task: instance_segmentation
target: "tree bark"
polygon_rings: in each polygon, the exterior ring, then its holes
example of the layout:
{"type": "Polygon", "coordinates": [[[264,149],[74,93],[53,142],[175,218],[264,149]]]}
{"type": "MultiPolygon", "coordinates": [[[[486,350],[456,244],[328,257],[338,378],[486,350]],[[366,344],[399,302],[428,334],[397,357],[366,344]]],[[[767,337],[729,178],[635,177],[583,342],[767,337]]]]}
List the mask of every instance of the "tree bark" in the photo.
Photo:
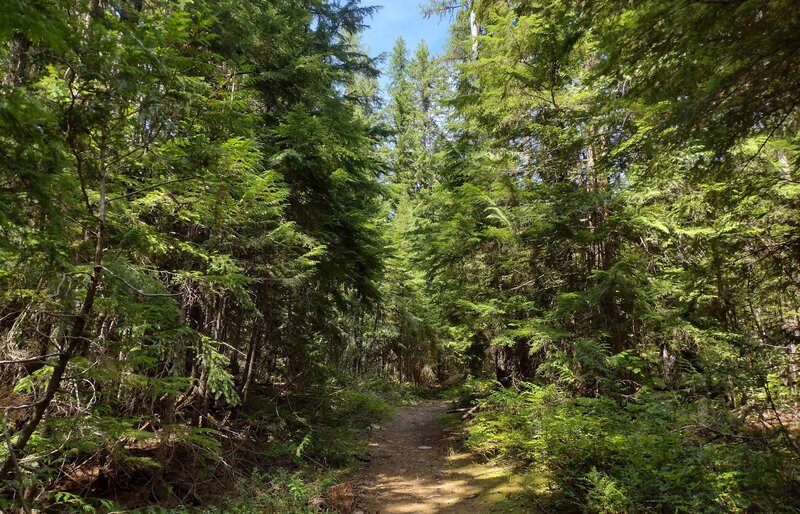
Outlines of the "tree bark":
{"type": "Polygon", "coordinates": [[[473,61],[478,61],[478,46],[479,26],[476,13],[473,8],[470,12],[470,31],[472,44],[471,51],[471,56],[473,61]]]}
{"type": "Polygon", "coordinates": [[[93,262],[93,270],[84,300],[70,331],[62,340],[62,351],[53,368],[53,372],[48,380],[43,396],[32,404],[34,410],[31,417],[16,435],[16,439],[13,444],[11,453],[5,460],[0,470],[0,481],[9,480],[15,472],[14,464],[36,430],[59,389],[69,362],[76,353],[82,347],[88,319],[92,311],[100,283],[103,268],[102,264],[104,253],[105,238],[106,234],[107,180],[105,166],[105,150],[101,146],[99,180],[98,223],[95,251],[93,262]]]}

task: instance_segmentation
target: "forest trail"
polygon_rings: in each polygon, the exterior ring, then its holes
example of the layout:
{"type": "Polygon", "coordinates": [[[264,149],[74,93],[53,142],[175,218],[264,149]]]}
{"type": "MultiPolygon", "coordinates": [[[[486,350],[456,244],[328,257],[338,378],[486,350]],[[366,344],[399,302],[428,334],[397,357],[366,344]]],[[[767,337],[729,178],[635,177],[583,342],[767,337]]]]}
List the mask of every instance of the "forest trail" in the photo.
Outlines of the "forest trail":
{"type": "Polygon", "coordinates": [[[454,513],[487,514],[494,512],[516,512],[511,497],[522,490],[507,468],[485,464],[480,456],[466,452],[460,448],[459,429],[446,415],[448,403],[444,401],[435,401],[399,409],[385,427],[378,431],[370,438],[369,447],[371,462],[356,473],[353,482],[357,495],[357,503],[367,514],[454,513]]]}

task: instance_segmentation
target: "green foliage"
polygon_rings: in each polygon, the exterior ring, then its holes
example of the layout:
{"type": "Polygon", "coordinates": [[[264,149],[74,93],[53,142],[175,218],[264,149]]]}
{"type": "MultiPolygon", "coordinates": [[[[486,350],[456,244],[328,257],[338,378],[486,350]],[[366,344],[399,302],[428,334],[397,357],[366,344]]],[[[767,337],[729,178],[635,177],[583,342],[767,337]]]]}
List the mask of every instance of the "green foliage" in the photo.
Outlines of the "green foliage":
{"type": "Polygon", "coordinates": [[[471,431],[470,444],[488,454],[502,453],[551,472],[559,506],[594,512],[693,511],[782,511],[797,487],[797,431],[784,420],[795,417],[798,274],[796,227],[797,100],[779,92],[797,55],[787,55],[798,18],[786,19],[786,4],[739,1],[724,5],[700,2],[511,2],[487,0],[463,5],[437,1],[432,8],[456,10],[451,51],[456,68],[446,140],[434,165],[436,179],[420,196],[413,248],[424,272],[437,317],[466,365],[476,374],[492,372],[500,385],[511,389],[494,392],[471,431]]]}
{"type": "Polygon", "coordinates": [[[384,399],[374,392],[369,390],[357,391],[347,390],[338,395],[332,408],[339,422],[348,422],[359,428],[366,428],[372,423],[385,421],[391,409],[384,399]]]}
{"type": "Polygon", "coordinates": [[[230,406],[235,406],[240,402],[236,390],[234,380],[230,373],[226,369],[229,364],[228,360],[218,349],[220,343],[204,336],[201,336],[197,353],[198,364],[202,366],[206,375],[205,379],[210,392],[216,399],[223,398],[230,406]]]}
{"type": "MultiPolygon", "coordinates": [[[[219,459],[224,430],[262,383],[293,382],[313,391],[332,376],[348,343],[346,333],[368,299],[376,298],[383,251],[375,218],[383,190],[372,115],[348,92],[357,82],[374,79],[373,61],[358,49],[355,37],[373,8],[327,1],[277,2],[95,2],[4,2],[0,29],[0,200],[0,256],[2,356],[24,361],[0,370],[0,391],[15,391],[14,404],[32,403],[12,426],[15,452],[27,471],[19,472],[5,454],[0,477],[21,473],[28,484],[64,484],[71,464],[94,462],[108,475],[75,487],[90,490],[131,471],[170,475],[162,445],[189,445],[205,458],[219,459]]],[[[344,410],[356,408],[370,407],[370,398],[343,399],[344,410]]],[[[311,432],[307,450],[325,439],[311,432]]]]}
{"type": "Polygon", "coordinates": [[[614,479],[600,472],[593,468],[586,476],[587,488],[586,507],[586,511],[595,513],[604,513],[625,512],[629,508],[627,496],[614,479]]]}
{"type": "Polygon", "coordinates": [[[300,473],[293,473],[283,470],[270,474],[266,474],[256,471],[249,476],[241,479],[237,482],[236,487],[238,498],[224,505],[224,511],[239,514],[264,513],[295,513],[299,514],[316,512],[315,508],[309,506],[309,500],[335,483],[335,479],[330,476],[323,476],[311,483],[300,473]]]}
{"type": "Polygon", "coordinates": [[[359,47],[358,33],[374,10],[354,0],[0,1],[0,356],[0,394],[9,399],[12,452],[0,449],[3,509],[44,497],[56,507],[102,510],[111,506],[74,495],[76,490],[105,492],[134,473],[149,474],[170,494],[167,448],[192,448],[199,468],[222,458],[226,438],[253,437],[266,444],[262,457],[287,469],[249,478],[241,486],[262,491],[231,510],[301,510],[318,490],[300,468],[348,465],[359,450],[359,433],[388,415],[391,403],[415,401],[423,387],[470,375],[453,390],[462,405],[486,397],[468,441],[474,448],[549,469],[559,505],[594,512],[751,512],[795,508],[798,461],[797,413],[800,276],[798,12],[791,0],[505,1],[431,2],[429,10],[454,14],[448,58],[433,56],[424,41],[412,53],[400,39],[388,60],[386,102],[380,102],[375,61],[359,47]],[[66,491],[72,466],[103,469],[66,491]]]}
{"type": "Polygon", "coordinates": [[[100,499],[91,499],[83,498],[77,495],[67,492],[59,492],[54,495],[55,503],[54,507],[68,510],[74,512],[82,512],[93,513],[110,512],[119,508],[113,501],[100,499]]]}
{"type": "Polygon", "coordinates": [[[489,455],[502,455],[546,473],[558,490],[551,500],[554,504],[591,512],[695,512],[778,512],[797,507],[792,491],[796,490],[797,467],[783,455],[773,453],[769,448],[779,436],[778,432],[765,433],[743,424],[715,405],[707,402],[687,403],[670,394],[641,391],[628,402],[620,404],[607,399],[569,398],[553,386],[543,387],[524,383],[519,390],[499,390],[481,403],[482,408],[469,430],[468,446],[489,455]]]}
{"type": "Polygon", "coordinates": [[[296,419],[302,424],[298,428],[298,435],[303,434],[296,446],[295,457],[307,458],[313,463],[320,463],[326,466],[338,467],[352,465],[355,457],[363,453],[364,442],[362,433],[373,425],[384,423],[393,408],[388,401],[393,395],[369,387],[375,380],[362,382],[349,382],[347,389],[333,391],[325,394],[326,402],[313,404],[314,410],[306,413],[311,419],[307,422],[303,416],[296,419]]]}
{"type": "Polygon", "coordinates": [[[467,407],[472,406],[478,400],[488,397],[498,386],[497,382],[488,378],[469,376],[465,379],[461,380],[450,386],[446,392],[459,407],[467,407]]]}

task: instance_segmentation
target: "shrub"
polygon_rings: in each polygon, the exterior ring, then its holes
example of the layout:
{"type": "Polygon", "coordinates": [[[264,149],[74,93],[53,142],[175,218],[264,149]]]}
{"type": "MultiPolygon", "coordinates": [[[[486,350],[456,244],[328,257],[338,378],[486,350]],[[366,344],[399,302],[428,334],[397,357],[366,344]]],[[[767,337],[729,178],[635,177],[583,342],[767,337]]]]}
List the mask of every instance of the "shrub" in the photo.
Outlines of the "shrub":
{"type": "Polygon", "coordinates": [[[555,500],[587,512],[784,512],[791,506],[800,506],[797,493],[797,464],[765,435],[751,432],[748,428],[707,402],[682,403],[672,394],[641,392],[629,401],[621,404],[607,398],[567,398],[553,386],[544,387],[527,384],[518,389],[497,391],[484,401],[482,410],[470,427],[468,445],[485,454],[511,457],[521,463],[539,466],[547,472],[560,493],[555,500]]]}
{"type": "Polygon", "coordinates": [[[335,400],[333,407],[333,416],[338,423],[352,425],[358,428],[365,428],[374,423],[382,422],[387,418],[391,411],[391,406],[382,398],[373,392],[345,390],[335,400]]]}
{"type": "Polygon", "coordinates": [[[335,480],[329,476],[319,477],[315,480],[311,480],[298,472],[293,472],[283,469],[279,469],[269,475],[256,471],[249,476],[239,480],[236,485],[237,497],[226,504],[222,511],[234,514],[253,514],[260,513],[273,514],[294,513],[298,514],[316,512],[316,510],[308,506],[309,500],[314,496],[333,484],[335,480]]]}

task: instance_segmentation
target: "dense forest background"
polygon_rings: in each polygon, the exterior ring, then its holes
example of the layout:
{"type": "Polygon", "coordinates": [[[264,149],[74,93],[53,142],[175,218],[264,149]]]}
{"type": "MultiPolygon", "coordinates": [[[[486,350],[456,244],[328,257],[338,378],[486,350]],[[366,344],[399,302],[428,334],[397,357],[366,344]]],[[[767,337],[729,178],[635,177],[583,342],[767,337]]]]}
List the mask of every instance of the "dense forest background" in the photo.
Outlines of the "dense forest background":
{"type": "Polygon", "coordinates": [[[431,2],[426,11],[451,20],[452,43],[443,57],[399,42],[383,63],[363,50],[357,37],[375,9],[352,0],[0,0],[0,401],[4,442],[0,450],[0,510],[112,510],[123,507],[200,508],[254,469],[269,469],[274,496],[292,497],[304,485],[301,464],[331,469],[353,460],[348,439],[387,411],[382,398],[420,387],[489,377],[466,443],[476,450],[547,472],[549,510],[573,512],[796,512],[800,510],[800,296],[800,4],[792,0],[501,1],[431,2]],[[381,92],[376,77],[383,64],[389,85],[381,92]]]}

